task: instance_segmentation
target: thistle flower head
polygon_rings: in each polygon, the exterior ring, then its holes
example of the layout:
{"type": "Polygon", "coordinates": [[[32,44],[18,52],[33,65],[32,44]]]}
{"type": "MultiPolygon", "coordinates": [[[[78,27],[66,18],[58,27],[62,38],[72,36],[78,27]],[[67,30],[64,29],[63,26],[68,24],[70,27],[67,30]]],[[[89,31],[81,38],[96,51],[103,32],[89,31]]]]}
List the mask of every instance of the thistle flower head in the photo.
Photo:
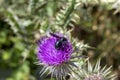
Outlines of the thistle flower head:
{"type": "Polygon", "coordinates": [[[87,78],[86,76],[84,80],[103,80],[103,76],[100,74],[91,74],[93,75],[89,75],[87,78]]]}
{"type": "Polygon", "coordinates": [[[65,37],[61,34],[59,34],[55,33],[57,34],[50,33],[50,36],[41,38],[42,39],[38,41],[38,46],[37,50],[38,50],[37,56],[39,61],[38,65],[39,64],[44,66],[42,70],[40,71],[41,75],[41,76],[48,71],[48,74],[51,74],[51,77],[55,77],[59,79],[60,80],[64,79],[63,78],[63,76],[65,80],[65,76],[66,76],[71,73],[69,72],[72,70],[71,65],[74,65],[74,63],[70,62],[71,56],[71,55],[73,51],[72,45],[68,39],[68,38],[65,37]]]}
{"type": "Polygon", "coordinates": [[[116,74],[112,74],[111,67],[111,65],[108,69],[105,65],[102,69],[100,65],[100,60],[98,60],[96,64],[93,66],[88,60],[88,63],[86,67],[82,68],[79,72],[79,76],[80,80],[115,80],[116,76],[116,74]]]}

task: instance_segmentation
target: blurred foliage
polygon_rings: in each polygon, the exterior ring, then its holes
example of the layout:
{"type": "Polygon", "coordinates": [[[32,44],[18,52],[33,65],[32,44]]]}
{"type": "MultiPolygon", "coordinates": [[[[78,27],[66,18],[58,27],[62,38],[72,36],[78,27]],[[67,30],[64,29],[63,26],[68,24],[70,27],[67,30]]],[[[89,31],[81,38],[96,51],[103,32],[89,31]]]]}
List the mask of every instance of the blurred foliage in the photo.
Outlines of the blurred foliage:
{"type": "Polygon", "coordinates": [[[39,68],[33,63],[37,61],[36,56],[36,42],[40,37],[44,35],[49,31],[66,33],[68,31],[72,31],[71,34],[72,34],[72,38],[77,38],[80,42],[82,39],[85,43],[89,43],[89,45],[96,48],[96,49],[92,50],[88,50],[88,52],[83,55],[87,55],[90,57],[91,61],[95,62],[99,57],[103,59],[102,60],[101,64],[103,65],[107,64],[109,65],[113,65],[114,71],[120,73],[120,13],[120,9],[118,5],[120,5],[120,2],[115,0],[110,0],[103,2],[103,0],[59,0],[7,0],[0,0],[0,56],[0,80],[34,80],[43,79],[39,77],[39,71],[41,67],[39,68]]]}

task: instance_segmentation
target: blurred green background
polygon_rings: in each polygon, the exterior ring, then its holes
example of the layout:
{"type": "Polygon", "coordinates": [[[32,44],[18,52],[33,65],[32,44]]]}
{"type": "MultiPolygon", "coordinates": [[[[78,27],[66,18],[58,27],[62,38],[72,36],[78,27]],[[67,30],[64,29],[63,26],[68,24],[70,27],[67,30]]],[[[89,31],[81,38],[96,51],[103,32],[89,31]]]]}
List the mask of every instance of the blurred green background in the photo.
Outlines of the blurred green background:
{"type": "Polygon", "coordinates": [[[83,41],[93,47],[95,47],[95,49],[90,49],[87,53],[83,53],[84,55],[88,55],[90,58],[91,62],[95,62],[98,58],[102,58],[101,64],[103,65],[107,64],[108,66],[113,65],[113,71],[117,73],[118,75],[118,80],[120,80],[120,11],[119,13],[120,8],[115,6],[116,7],[112,7],[117,4],[111,1],[102,2],[102,0],[76,0],[76,4],[75,2],[74,6],[72,0],[0,0],[0,80],[42,80],[44,79],[40,79],[39,75],[40,67],[33,63],[37,61],[36,56],[36,41],[41,37],[39,36],[45,35],[48,30],[65,32],[69,30],[69,29],[73,29],[71,33],[72,34],[72,38],[76,38],[80,41],[83,41]],[[72,6],[68,5],[72,3],[72,6]]]}

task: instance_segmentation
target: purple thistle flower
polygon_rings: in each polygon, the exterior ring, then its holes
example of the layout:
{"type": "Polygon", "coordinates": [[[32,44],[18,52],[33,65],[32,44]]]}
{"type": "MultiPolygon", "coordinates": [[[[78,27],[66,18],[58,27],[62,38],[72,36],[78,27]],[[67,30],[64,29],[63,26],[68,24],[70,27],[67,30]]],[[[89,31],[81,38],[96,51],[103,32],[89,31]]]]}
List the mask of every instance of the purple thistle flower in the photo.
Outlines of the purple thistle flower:
{"type": "Polygon", "coordinates": [[[38,51],[37,56],[39,60],[40,61],[44,64],[46,65],[53,66],[61,65],[61,64],[70,60],[71,55],[72,51],[73,51],[72,46],[68,39],[63,36],[64,35],[59,34],[55,34],[51,33],[52,34],[48,37],[45,37],[38,41],[38,51]]]}
{"type": "Polygon", "coordinates": [[[38,49],[37,57],[39,61],[38,63],[39,65],[43,65],[44,66],[40,72],[41,76],[47,72],[49,73],[47,74],[51,74],[51,78],[54,77],[58,79],[56,80],[67,80],[65,79],[66,77],[67,76],[74,77],[73,74],[73,73],[77,74],[78,73],[74,72],[74,69],[77,69],[78,71],[78,66],[73,62],[76,62],[76,59],[78,59],[82,56],[77,55],[79,56],[72,55],[73,51],[73,48],[71,42],[66,37],[59,33],[54,33],[56,34],[50,33],[50,36],[42,37],[38,42],[38,46],[37,51],[38,49]]]}

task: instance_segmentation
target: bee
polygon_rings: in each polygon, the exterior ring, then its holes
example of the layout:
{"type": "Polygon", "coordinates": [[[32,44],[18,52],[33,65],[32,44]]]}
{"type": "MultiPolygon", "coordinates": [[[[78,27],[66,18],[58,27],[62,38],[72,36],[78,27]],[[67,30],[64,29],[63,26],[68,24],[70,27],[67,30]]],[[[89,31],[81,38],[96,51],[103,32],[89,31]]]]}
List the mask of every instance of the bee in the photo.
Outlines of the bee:
{"type": "Polygon", "coordinates": [[[65,37],[61,37],[53,33],[51,33],[49,34],[57,38],[58,39],[55,44],[55,48],[58,50],[62,49],[63,50],[66,43],[67,43],[67,39],[65,37]]]}

